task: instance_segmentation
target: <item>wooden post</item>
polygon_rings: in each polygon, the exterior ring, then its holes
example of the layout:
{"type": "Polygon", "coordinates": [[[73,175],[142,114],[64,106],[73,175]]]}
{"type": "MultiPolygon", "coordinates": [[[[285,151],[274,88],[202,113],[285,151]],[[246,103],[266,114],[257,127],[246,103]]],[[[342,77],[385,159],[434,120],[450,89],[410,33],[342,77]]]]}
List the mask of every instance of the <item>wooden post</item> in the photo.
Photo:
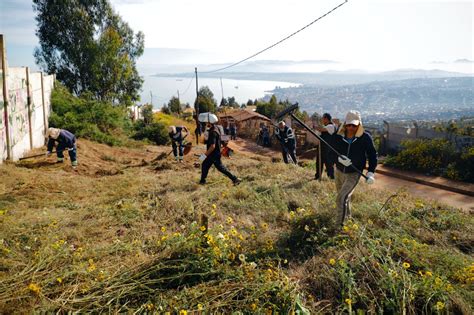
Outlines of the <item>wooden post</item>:
{"type": "Polygon", "coordinates": [[[0,49],[2,69],[2,74],[4,106],[4,117],[6,137],[7,151],[7,159],[10,160],[12,159],[12,150],[10,141],[9,118],[8,110],[9,100],[7,85],[7,70],[8,68],[6,62],[6,50],[4,36],[3,34],[0,34],[0,49]]]}
{"type": "Polygon", "coordinates": [[[32,115],[32,94],[30,78],[30,74],[29,67],[26,67],[26,76],[27,94],[27,98],[28,118],[29,132],[30,146],[30,150],[34,149],[33,148],[33,136],[32,115]]]}
{"type": "Polygon", "coordinates": [[[45,98],[44,93],[45,95],[44,86],[44,81],[43,74],[41,71],[41,83],[42,101],[43,118],[44,128],[44,135],[46,138],[48,126],[47,122],[46,111],[45,98]]]}

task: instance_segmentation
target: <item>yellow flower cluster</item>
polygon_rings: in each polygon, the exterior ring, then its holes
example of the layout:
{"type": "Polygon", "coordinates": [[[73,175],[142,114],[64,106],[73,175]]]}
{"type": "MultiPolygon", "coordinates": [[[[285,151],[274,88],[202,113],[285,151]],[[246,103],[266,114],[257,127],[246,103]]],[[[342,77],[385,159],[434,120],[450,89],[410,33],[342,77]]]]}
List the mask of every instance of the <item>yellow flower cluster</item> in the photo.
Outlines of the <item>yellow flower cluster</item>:
{"type": "Polygon", "coordinates": [[[41,289],[39,285],[35,283],[31,283],[28,285],[28,289],[33,293],[37,295],[39,295],[41,291],[41,289]]]}

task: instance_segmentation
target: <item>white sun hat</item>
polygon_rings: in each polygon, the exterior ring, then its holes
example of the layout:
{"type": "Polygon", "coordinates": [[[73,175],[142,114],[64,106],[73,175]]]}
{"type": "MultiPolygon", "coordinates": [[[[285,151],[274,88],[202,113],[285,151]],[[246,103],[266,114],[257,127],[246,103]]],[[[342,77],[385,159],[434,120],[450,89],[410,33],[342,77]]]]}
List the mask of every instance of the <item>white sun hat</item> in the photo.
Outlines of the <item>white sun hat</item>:
{"type": "Polygon", "coordinates": [[[205,112],[207,113],[200,113],[198,117],[198,120],[201,122],[205,122],[209,123],[214,124],[218,122],[218,118],[216,115],[209,112],[205,112]]]}

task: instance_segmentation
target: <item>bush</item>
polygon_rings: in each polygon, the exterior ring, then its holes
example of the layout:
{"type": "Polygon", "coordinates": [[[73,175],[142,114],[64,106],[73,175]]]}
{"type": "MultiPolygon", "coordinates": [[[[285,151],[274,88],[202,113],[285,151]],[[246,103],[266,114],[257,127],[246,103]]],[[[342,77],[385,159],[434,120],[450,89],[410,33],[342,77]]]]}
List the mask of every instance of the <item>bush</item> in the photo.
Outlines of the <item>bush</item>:
{"type": "Polygon", "coordinates": [[[142,140],[146,139],[158,145],[164,145],[168,143],[169,139],[167,130],[166,125],[160,122],[153,122],[149,124],[146,124],[142,121],[137,121],[135,124],[135,133],[132,137],[137,140],[142,140]]]}
{"type": "Polygon", "coordinates": [[[385,165],[391,166],[405,170],[419,171],[452,179],[470,182],[474,182],[474,148],[468,148],[461,152],[457,152],[455,146],[448,141],[443,139],[435,139],[431,140],[421,139],[415,140],[407,140],[402,142],[402,150],[395,155],[388,157],[385,161],[385,165]]]}
{"type": "Polygon", "coordinates": [[[128,114],[127,108],[123,106],[115,106],[111,103],[94,100],[91,96],[85,93],[80,97],[73,96],[64,86],[58,84],[53,91],[51,100],[52,112],[49,121],[49,126],[65,129],[70,131],[78,137],[82,137],[110,145],[121,145],[125,143],[127,136],[127,131],[131,129],[131,124],[128,114]]]}

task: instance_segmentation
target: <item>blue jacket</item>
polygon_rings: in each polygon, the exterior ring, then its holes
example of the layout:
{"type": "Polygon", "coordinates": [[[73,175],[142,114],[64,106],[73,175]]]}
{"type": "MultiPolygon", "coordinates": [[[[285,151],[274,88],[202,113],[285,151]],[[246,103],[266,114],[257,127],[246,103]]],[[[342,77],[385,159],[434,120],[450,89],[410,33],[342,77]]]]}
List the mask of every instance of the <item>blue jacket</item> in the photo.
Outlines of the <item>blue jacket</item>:
{"type": "MultiPolygon", "coordinates": [[[[334,147],[339,153],[348,157],[352,162],[352,163],[358,170],[363,171],[365,168],[367,160],[369,161],[368,171],[374,173],[377,165],[377,154],[371,135],[364,131],[360,137],[355,137],[351,143],[348,142],[343,135],[339,134],[336,135],[334,141],[334,147]]],[[[356,172],[351,166],[345,167],[337,161],[335,166],[344,173],[352,173],[356,172]]]]}
{"type": "Polygon", "coordinates": [[[54,148],[55,142],[58,142],[57,149],[57,151],[62,151],[66,149],[67,148],[74,148],[74,147],[76,143],[76,139],[75,135],[68,131],[63,129],[61,129],[60,133],[57,139],[49,138],[47,146],[47,150],[51,152],[54,148]]]}

